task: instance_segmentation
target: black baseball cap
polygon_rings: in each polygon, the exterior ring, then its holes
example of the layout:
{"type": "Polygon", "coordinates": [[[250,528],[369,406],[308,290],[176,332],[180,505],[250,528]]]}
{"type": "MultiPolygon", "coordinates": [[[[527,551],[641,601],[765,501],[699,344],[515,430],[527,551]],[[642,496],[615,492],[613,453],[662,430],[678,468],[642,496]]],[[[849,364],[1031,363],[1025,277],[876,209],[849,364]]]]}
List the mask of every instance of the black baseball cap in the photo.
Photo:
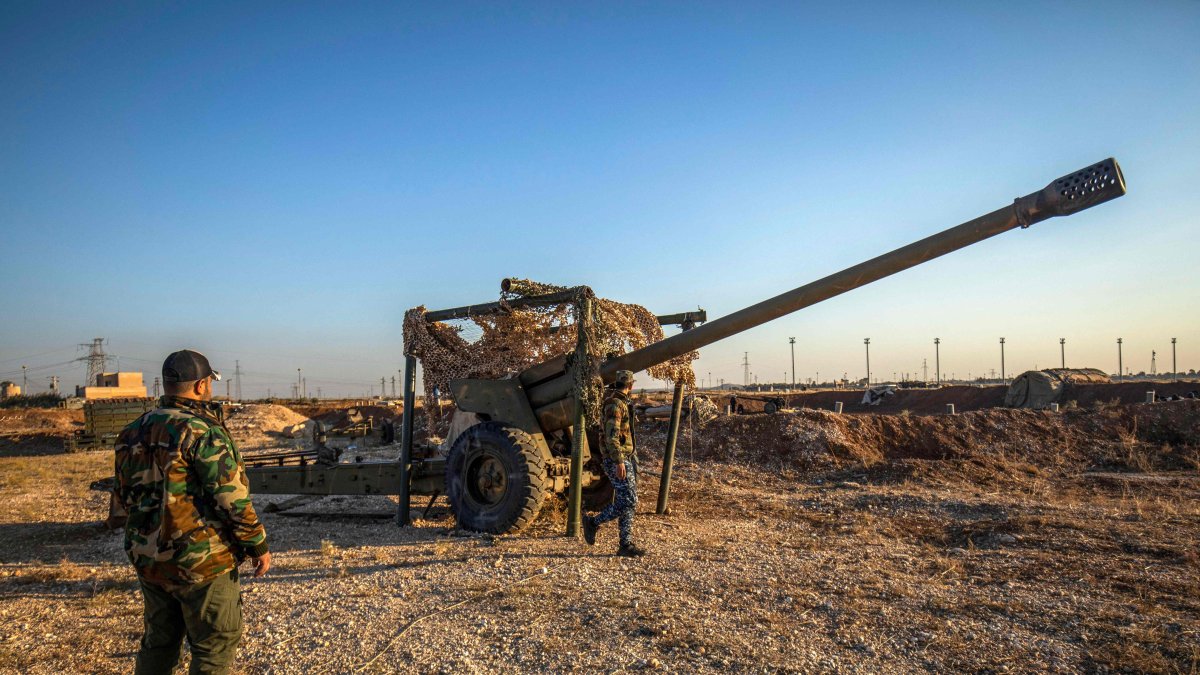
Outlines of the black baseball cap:
{"type": "Polygon", "coordinates": [[[219,381],[221,378],[220,374],[211,367],[207,358],[198,352],[186,349],[170,354],[163,363],[162,374],[164,382],[187,382],[199,380],[210,376],[219,381]]]}

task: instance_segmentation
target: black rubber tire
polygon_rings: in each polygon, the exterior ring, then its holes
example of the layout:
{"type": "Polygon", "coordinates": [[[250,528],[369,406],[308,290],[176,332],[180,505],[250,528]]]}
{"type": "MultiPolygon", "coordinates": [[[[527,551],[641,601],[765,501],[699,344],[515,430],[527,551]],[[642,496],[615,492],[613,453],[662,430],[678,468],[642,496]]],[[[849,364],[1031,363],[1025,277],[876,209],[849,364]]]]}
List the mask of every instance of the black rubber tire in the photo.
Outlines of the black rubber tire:
{"type": "Polygon", "coordinates": [[[470,427],[455,440],[447,459],[444,490],[461,529],[499,534],[521,530],[533,522],[542,507],[549,489],[546,460],[532,438],[524,432],[495,421],[486,421],[470,427]],[[492,476],[500,477],[501,481],[492,480],[492,476]]]}
{"type": "Polygon", "coordinates": [[[777,413],[778,409],[777,405],[773,402],[767,402],[764,406],[764,411],[768,414],[772,414],[777,413]]]}

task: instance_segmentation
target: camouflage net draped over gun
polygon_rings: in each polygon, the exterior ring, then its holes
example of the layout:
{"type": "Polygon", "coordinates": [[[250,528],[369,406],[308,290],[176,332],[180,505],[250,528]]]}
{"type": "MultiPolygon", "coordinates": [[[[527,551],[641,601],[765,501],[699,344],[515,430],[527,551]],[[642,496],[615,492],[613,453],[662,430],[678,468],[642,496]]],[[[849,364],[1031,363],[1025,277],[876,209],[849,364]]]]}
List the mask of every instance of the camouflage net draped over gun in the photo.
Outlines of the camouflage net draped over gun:
{"type": "MultiPolygon", "coordinates": [[[[434,400],[434,389],[447,393],[450,380],[464,378],[498,379],[511,376],[531,366],[574,351],[577,343],[577,309],[581,295],[574,300],[551,306],[522,307],[495,314],[468,317],[482,331],[478,340],[470,343],[462,337],[463,327],[425,320],[426,307],[420,306],[406,311],[403,331],[405,352],[420,359],[423,371],[423,387],[426,402],[434,400]]],[[[601,393],[594,363],[608,355],[638,349],[663,339],[664,335],[656,317],[644,307],[593,297],[590,303],[592,314],[587,342],[589,355],[594,357],[592,367],[578,370],[584,391],[584,406],[590,424],[598,422],[601,393]]],[[[696,351],[647,369],[650,377],[695,386],[695,376],[690,363],[699,356],[696,351]]],[[[501,302],[517,297],[546,295],[571,289],[525,280],[509,280],[509,290],[501,295],[501,302]]],[[[426,406],[427,428],[431,436],[439,432],[436,406],[426,406]]]]}

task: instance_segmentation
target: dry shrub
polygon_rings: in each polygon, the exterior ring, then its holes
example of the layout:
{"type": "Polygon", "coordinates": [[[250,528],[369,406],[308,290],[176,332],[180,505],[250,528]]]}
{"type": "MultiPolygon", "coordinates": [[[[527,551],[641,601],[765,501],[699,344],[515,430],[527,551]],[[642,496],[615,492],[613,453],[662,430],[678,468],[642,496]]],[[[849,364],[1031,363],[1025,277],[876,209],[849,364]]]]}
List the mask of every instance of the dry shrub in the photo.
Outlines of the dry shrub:
{"type": "Polygon", "coordinates": [[[320,556],[328,561],[340,556],[338,547],[331,540],[321,540],[320,545],[320,556]]]}

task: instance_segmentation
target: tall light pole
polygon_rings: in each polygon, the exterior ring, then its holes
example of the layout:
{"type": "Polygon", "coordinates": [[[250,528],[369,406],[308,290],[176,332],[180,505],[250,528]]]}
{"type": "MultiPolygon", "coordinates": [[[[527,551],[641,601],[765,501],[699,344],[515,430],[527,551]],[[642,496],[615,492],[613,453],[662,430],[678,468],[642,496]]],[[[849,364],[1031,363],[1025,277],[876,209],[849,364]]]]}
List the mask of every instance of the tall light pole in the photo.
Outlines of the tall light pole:
{"type": "Polygon", "coordinates": [[[864,342],[866,355],[866,385],[869,389],[871,380],[870,377],[870,370],[869,351],[870,337],[864,338],[864,342]]]}
{"type": "Polygon", "coordinates": [[[1118,380],[1122,379],[1123,373],[1123,367],[1122,350],[1123,338],[1117,338],[1118,352],[1118,380]]]}
{"type": "Polygon", "coordinates": [[[1004,336],[999,338],[1001,357],[1001,377],[1002,383],[1006,383],[1005,372],[1005,357],[1004,350],[1005,340],[1004,336]]]}
{"type": "Polygon", "coordinates": [[[301,368],[297,368],[298,377],[296,390],[297,394],[296,393],[297,398],[301,398],[302,394],[301,394],[303,383],[301,373],[301,368]]]}
{"type": "Polygon", "coordinates": [[[28,391],[27,382],[27,365],[22,365],[22,387],[21,391],[22,395],[27,396],[29,395],[28,391]]]}
{"type": "Polygon", "coordinates": [[[795,390],[795,367],[794,346],[796,341],[796,337],[789,337],[789,342],[791,350],[792,389],[795,390]]]}
{"type": "Polygon", "coordinates": [[[1065,338],[1060,338],[1059,342],[1060,344],[1061,367],[1065,370],[1065,338]]]}
{"type": "Polygon", "coordinates": [[[936,380],[938,385],[941,385],[940,357],[940,338],[935,337],[934,341],[935,347],[935,362],[936,380]]]}
{"type": "Polygon", "coordinates": [[[1171,338],[1172,352],[1172,365],[1173,381],[1178,381],[1178,371],[1176,363],[1176,338],[1171,338]]]}

